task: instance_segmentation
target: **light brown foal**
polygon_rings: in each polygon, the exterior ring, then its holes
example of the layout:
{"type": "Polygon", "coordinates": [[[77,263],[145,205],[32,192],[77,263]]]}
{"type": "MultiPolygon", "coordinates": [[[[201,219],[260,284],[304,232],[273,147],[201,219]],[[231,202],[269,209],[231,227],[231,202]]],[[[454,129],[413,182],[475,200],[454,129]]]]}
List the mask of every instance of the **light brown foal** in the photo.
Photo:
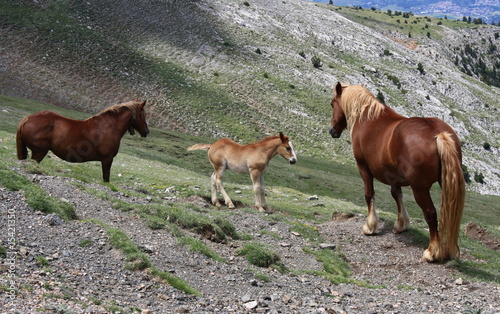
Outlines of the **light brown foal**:
{"type": "Polygon", "coordinates": [[[287,160],[292,164],[296,164],[297,158],[291,142],[288,137],[280,133],[280,135],[267,137],[257,142],[244,145],[239,144],[227,138],[223,138],[212,144],[197,144],[188,148],[188,150],[208,150],[208,157],[214,169],[211,179],[211,189],[212,193],[211,200],[213,204],[219,207],[221,206],[217,196],[217,190],[219,190],[223,196],[226,204],[230,209],[235,207],[224,189],[222,180],[224,172],[227,169],[244,174],[249,174],[252,180],[255,197],[255,205],[259,211],[264,211],[268,210],[265,198],[263,176],[267,169],[270,160],[278,154],[287,160]]]}

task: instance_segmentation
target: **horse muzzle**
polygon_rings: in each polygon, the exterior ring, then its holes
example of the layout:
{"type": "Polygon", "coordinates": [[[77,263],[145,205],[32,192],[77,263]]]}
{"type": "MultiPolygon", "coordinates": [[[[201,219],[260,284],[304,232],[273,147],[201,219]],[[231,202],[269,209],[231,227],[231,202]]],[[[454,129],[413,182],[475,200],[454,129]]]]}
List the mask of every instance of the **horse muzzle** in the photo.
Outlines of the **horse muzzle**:
{"type": "Polygon", "coordinates": [[[330,135],[334,138],[339,138],[341,134],[338,134],[335,130],[334,128],[330,128],[329,131],[330,135]]]}
{"type": "Polygon", "coordinates": [[[150,133],[149,129],[144,130],[141,134],[141,137],[145,138],[150,133]]]}
{"type": "Polygon", "coordinates": [[[289,160],[290,165],[291,164],[295,164],[297,162],[296,158],[292,158],[290,159],[289,160]]]}

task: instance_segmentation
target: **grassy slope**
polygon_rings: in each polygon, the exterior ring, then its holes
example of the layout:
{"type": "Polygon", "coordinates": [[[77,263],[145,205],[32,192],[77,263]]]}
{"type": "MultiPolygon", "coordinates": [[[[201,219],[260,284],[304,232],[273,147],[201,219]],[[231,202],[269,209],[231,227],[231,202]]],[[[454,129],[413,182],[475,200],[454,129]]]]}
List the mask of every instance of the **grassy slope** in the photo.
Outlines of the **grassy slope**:
{"type": "MultiPolygon", "coordinates": [[[[174,186],[180,196],[198,195],[209,196],[209,179],[211,168],[204,151],[187,152],[186,148],[195,143],[202,142],[213,142],[208,138],[201,138],[181,133],[153,128],[151,134],[145,139],[124,135],[120,152],[116,158],[111,171],[111,182],[114,187],[127,193],[145,197],[164,197],[166,188],[174,186]]],[[[313,223],[328,222],[333,212],[350,212],[365,213],[365,207],[361,180],[354,166],[350,163],[345,165],[309,157],[302,158],[299,154],[298,164],[291,166],[279,157],[273,160],[265,180],[269,204],[277,211],[284,215],[278,214],[273,219],[287,219],[291,217],[313,223]],[[319,195],[319,201],[313,202],[307,201],[307,197],[313,194],[319,195]]],[[[8,169],[19,166],[15,156],[15,131],[17,123],[23,116],[36,111],[49,109],[74,118],[83,119],[87,115],[34,101],[18,98],[0,96],[0,165],[8,169]]],[[[77,164],[67,163],[50,154],[39,166],[33,162],[21,163],[23,167],[51,175],[69,176],[88,182],[101,183],[101,171],[100,164],[96,162],[77,164]]],[[[471,192],[466,195],[466,205],[462,227],[469,222],[476,222],[489,229],[492,234],[500,237],[498,226],[498,204],[500,197],[484,196],[471,192]]],[[[487,249],[475,241],[462,236],[461,241],[462,250],[488,260],[485,265],[467,263],[458,265],[463,272],[482,280],[480,269],[486,267],[490,280],[498,280],[499,273],[492,270],[500,264],[500,253],[487,249]]],[[[226,189],[234,200],[242,202],[246,208],[254,203],[249,177],[228,173],[226,180],[226,189]],[[242,194],[235,194],[234,190],[241,190],[242,194]]],[[[415,235],[415,240],[424,247],[429,242],[426,233],[421,231],[426,228],[421,212],[412,199],[410,190],[405,189],[407,207],[413,222],[410,232],[415,235]]],[[[395,205],[390,196],[389,187],[376,183],[376,190],[378,191],[376,204],[381,218],[391,221],[395,220],[395,205]]],[[[433,198],[439,203],[439,188],[434,188],[433,198]]]]}

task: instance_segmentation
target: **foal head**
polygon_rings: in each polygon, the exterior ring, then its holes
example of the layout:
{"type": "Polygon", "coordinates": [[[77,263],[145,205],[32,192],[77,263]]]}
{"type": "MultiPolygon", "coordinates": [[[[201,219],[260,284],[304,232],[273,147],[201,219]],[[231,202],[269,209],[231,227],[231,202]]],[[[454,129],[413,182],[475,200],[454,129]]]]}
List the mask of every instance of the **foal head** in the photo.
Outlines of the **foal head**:
{"type": "Polygon", "coordinates": [[[297,158],[291,142],[288,137],[283,135],[280,131],[280,135],[281,143],[278,148],[277,152],[285,159],[289,161],[290,164],[295,164],[297,160],[297,158]]]}
{"type": "Polygon", "coordinates": [[[344,130],[347,126],[347,120],[341,104],[341,97],[343,88],[340,82],[335,86],[335,95],[331,102],[332,110],[332,115],[329,132],[333,138],[339,138],[344,130]]]}
{"type": "Polygon", "coordinates": [[[146,101],[142,102],[134,101],[131,107],[129,108],[131,108],[133,112],[133,116],[132,123],[129,129],[129,132],[132,136],[134,133],[134,129],[138,131],[140,133],[141,137],[145,137],[149,134],[149,130],[148,125],[146,120],[144,106],[145,108],[146,101]]]}

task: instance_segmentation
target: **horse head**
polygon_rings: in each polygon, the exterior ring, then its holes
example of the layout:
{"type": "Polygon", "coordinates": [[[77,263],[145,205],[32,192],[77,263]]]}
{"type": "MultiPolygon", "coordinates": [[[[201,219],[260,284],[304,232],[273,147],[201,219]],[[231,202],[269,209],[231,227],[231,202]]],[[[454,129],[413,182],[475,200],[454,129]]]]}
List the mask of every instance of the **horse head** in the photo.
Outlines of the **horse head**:
{"type": "Polygon", "coordinates": [[[290,164],[295,164],[297,160],[297,158],[291,142],[288,137],[283,135],[280,131],[280,135],[281,143],[277,150],[280,155],[285,159],[289,161],[290,164]]]}
{"type": "Polygon", "coordinates": [[[332,110],[332,115],[329,132],[333,138],[339,138],[344,130],[347,126],[347,122],[345,114],[342,108],[341,102],[341,98],[343,87],[339,81],[335,87],[335,95],[331,102],[332,110]]]}
{"type": "Polygon", "coordinates": [[[144,106],[145,108],[146,101],[139,103],[136,107],[134,117],[131,125],[129,128],[129,132],[132,136],[136,132],[133,130],[137,130],[140,133],[141,137],[145,137],[149,134],[149,130],[148,125],[146,120],[144,106]]]}

